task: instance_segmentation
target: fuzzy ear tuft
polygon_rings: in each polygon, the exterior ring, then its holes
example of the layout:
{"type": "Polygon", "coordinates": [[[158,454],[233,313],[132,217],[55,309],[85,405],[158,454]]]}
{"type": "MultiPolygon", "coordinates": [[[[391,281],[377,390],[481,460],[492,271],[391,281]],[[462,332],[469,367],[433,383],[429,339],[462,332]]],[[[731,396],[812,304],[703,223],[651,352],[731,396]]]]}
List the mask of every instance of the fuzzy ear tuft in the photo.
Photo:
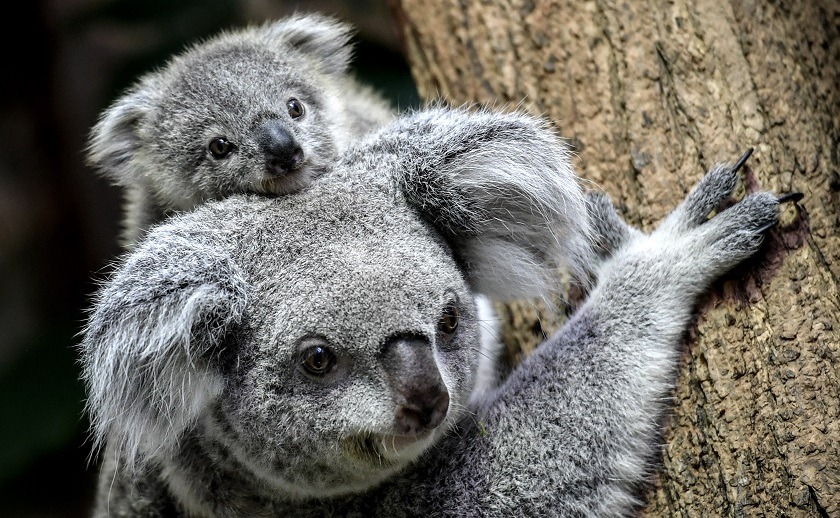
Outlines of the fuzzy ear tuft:
{"type": "Polygon", "coordinates": [[[152,232],[139,248],[126,259],[98,294],[81,345],[83,377],[88,387],[88,404],[95,443],[100,448],[107,439],[131,468],[152,456],[170,454],[182,434],[191,427],[207,406],[222,390],[223,382],[215,363],[225,338],[244,315],[248,289],[242,272],[229,256],[216,247],[166,231],[164,227],[152,232]]]}
{"type": "Polygon", "coordinates": [[[313,56],[322,67],[324,72],[330,74],[344,74],[347,70],[352,57],[352,48],[350,41],[354,30],[350,26],[331,18],[316,14],[299,14],[265,26],[269,36],[295,48],[306,54],[313,56]]]}
{"type": "Polygon", "coordinates": [[[131,185],[137,182],[142,173],[134,159],[139,149],[144,148],[139,131],[139,127],[152,108],[153,99],[150,88],[138,85],[116,100],[101,116],[91,133],[87,150],[87,163],[105,177],[119,185],[131,185]]]}
{"type": "Polygon", "coordinates": [[[406,117],[380,135],[399,142],[384,143],[396,152],[403,190],[410,203],[446,237],[476,291],[497,299],[550,295],[557,286],[557,267],[565,267],[574,279],[586,279],[585,271],[592,257],[591,234],[584,196],[571,166],[569,149],[542,120],[522,113],[504,114],[483,109],[475,111],[434,107],[406,117]]]}

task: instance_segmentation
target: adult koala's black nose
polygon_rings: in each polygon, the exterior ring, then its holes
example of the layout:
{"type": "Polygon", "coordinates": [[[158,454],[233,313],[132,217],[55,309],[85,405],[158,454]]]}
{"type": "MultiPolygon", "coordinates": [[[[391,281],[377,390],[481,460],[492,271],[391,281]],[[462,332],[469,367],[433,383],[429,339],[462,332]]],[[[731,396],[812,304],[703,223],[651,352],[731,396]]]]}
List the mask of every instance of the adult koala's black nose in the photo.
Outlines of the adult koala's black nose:
{"type": "Polygon", "coordinates": [[[418,434],[435,428],[442,423],[447,413],[449,405],[449,395],[445,388],[441,385],[422,392],[411,394],[407,397],[405,403],[398,406],[395,415],[396,428],[400,433],[410,435],[418,434]]]}
{"type": "Polygon", "coordinates": [[[426,339],[414,337],[402,337],[391,340],[386,346],[383,359],[394,394],[396,404],[394,422],[397,433],[404,435],[416,435],[435,428],[442,423],[448,412],[450,398],[435,360],[430,342],[426,339]]]}
{"type": "Polygon", "coordinates": [[[282,176],[296,169],[303,163],[304,155],[303,150],[286,128],[282,121],[276,120],[270,120],[258,127],[256,131],[257,140],[261,149],[266,155],[266,162],[268,173],[277,176],[282,176]]]}

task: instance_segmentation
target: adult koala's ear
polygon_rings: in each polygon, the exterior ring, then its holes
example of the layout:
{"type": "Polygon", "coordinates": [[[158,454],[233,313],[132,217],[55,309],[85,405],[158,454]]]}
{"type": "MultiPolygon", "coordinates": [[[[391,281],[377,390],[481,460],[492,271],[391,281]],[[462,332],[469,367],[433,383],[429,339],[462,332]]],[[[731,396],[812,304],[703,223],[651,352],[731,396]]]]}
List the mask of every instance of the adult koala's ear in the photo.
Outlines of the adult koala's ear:
{"type": "Polygon", "coordinates": [[[352,56],[352,48],[350,41],[354,30],[350,26],[328,17],[314,14],[295,15],[277,22],[272,23],[266,26],[269,36],[314,57],[316,62],[321,65],[324,72],[331,74],[342,74],[346,72],[352,56]]]}
{"type": "Polygon", "coordinates": [[[141,141],[140,126],[143,120],[151,112],[154,100],[151,93],[154,89],[140,85],[136,85],[112,104],[99,118],[90,135],[87,151],[87,163],[107,178],[121,185],[129,185],[135,183],[143,173],[133,158],[145,147],[141,141]]]}
{"type": "Polygon", "coordinates": [[[522,113],[509,114],[433,107],[402,120],[393,134],[399,142],[392,143],[397,154],[403,189],[410,203],[445,236],[475,290],[493,298],[547,296],[557,285],[557,267],[564,266],[576,279],[583,280],[586,265],[591,261],[592,247],[585,199],[571,165],[569,149],[543,121],[522,113]]]}
{"type": "Polygon", "coordinates": [[[83,376],[88,388],[88,406],[96,445],[101,446],[107,438],[131,467],[153,455],[170,453],[184,431],[188,430],[206,407],[222,390],[223,382],[217,363],[225,339],[242,319],[247,299],[248,287],[240,269],[220,247],[168,232],[165,227],[154,231],[125,261],[98,294],[81,345],[83,376]]]}

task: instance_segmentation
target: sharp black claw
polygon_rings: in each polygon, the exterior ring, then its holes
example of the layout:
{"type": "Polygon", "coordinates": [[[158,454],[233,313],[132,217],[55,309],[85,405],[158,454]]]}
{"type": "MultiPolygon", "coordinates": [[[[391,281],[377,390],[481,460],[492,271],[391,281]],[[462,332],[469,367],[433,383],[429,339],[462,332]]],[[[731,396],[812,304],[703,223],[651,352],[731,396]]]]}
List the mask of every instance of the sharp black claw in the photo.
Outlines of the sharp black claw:
{"type": "Polygon", "coordinates": [[[792,193],[787,193],[779,196],[777,199],[779,204],[789,202],[797,203],[804,198],[804,194],[800,192],[790,192],[792,193]]]}
{"type": "Polygon", "coordinates": [[[739,171],[740,169],[750,157],[753,151],[753,148],[748,148],[732,168],[732,171],[735,172],[739,171]]]}

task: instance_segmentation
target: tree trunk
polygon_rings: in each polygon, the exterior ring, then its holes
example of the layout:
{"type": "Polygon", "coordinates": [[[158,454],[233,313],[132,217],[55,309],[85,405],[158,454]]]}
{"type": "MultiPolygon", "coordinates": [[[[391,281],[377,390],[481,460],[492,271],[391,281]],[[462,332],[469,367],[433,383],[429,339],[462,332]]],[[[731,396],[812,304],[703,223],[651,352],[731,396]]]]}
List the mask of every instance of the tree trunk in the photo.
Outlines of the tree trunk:
{"type": "MultiPolygon", "coordinates": [[[[840,5],[834,0],[779,2],[736,0],[730,2],[521,0],[470,2],[462,0],[402,0],[392,6],[402,28],[406,50],[420,93],[426,98],[441,97],[455,104],[474,102],[521,107],[550,117],[575,148],[580,175],[607,191],[629,222],[648,230],[671,210],[710,166],[719,161],[734,161],[748,147],[756,148],[746,170],[746,190],[803,191],[804,201],[783,208],[782,225],[771,231],[760,255],[746,266],[728,275],[701,304],[698,321],[691,331],[662,452],[662,467],[648,495],[648,516],[700,516],[711,512],[729,516],[840,516],[840,146],[840,5]]],[[[559,320],[522,302],[508,311],[508,345],[530,347],[558,325],[559,320]]]]}

